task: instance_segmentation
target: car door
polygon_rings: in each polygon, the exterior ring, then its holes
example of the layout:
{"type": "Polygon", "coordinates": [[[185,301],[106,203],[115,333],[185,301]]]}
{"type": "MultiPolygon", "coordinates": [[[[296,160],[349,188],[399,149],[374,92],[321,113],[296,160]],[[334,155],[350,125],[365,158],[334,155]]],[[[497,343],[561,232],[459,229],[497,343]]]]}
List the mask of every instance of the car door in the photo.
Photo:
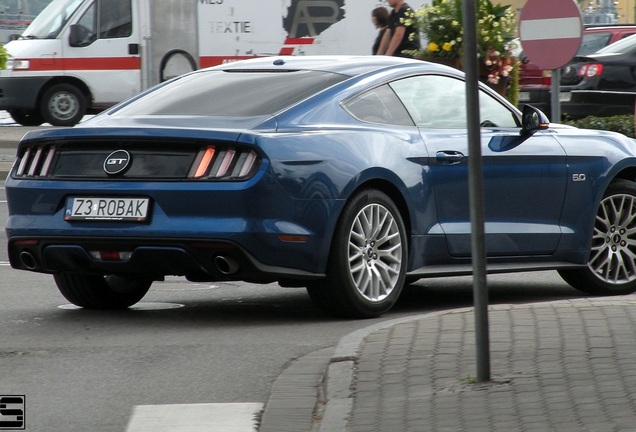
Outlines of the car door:
{"type": "Polygon", "coordinates": [[[77,20],[65,29],[60,38],[65,42],[62,46],[66,74],[77,77],[90,88],[94,104],[108,106],[132,96],[140,92],[141,74],[141,59],[139,49],[139,38],[140,30],[134,19],[137,3],[130,0],[96,0],[87,4],[77,20]]]}
{"type": "MultiPolygon", "coordinates": [[[[550,132],[538,132],[532,135],[521,136],[517,117],[508,107],[482,89],[480,93],[481,143],[483,171],[486,249],[489,256],[514,256],[550,254],[557,248],[561,233],[559,222],[566,190],[566,161],[565,152],[550,132]]],[[[467,257],[471,255],[468,168],[469,148],[466,123],[465,81],[453,77],[438,75],[422,75],[395,81],[390,85],[402,100],[414,119],[431,156],[429,164],[438,212],[439,227],[433,228],[445,234],[450,254],[457,257],[467,257]]]]}

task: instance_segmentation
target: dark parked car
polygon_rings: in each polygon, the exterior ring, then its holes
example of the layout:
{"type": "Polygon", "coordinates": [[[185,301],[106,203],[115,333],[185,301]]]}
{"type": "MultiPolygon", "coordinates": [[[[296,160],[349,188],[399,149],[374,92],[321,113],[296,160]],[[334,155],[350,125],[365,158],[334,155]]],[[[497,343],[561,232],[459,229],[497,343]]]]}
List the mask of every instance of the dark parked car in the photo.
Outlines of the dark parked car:
{"type": "Polygon", "coordinates": [[[561,82],[561,92],[569,92],[571,97],[562,101],[562,113],[573,118],[579,118],[591,115],[606,116],[628,114],[633,114],[636,90],[636,34],[610,45],[590,55],[575,58],[564,73],[561,82]]]}
{"type": "MultiPolygon", "coordinates": [[[[28,132],[18,146],[16,163],[6,181],[9,216],[6,227],[10,263],[14,268],[52,274],[61,293],[79,307],[100,309],[125,308],[142,299],[153,282],[171,274],[193,281],[241,280],[306,288],[313,301],[329,314],[351,317],[376,317],[392,308],[405,284],[424,277],[471,274],[471,224],[467,175],[468,149],[464,75],[455,69],[422,61],[380,56],[362,57],[276,57],[237,62],[187,74],[160,85],[73,128],[58,128],[28,132]]],[[[480,110],[488,271],[499,272],[556,269],[574,287],[591,294],[624,294],[636,291],[636,217],[636,142],[622,135],[550,125],[542,112],[527,106],[523,114],[486,86],[480,85],[480,110]]]]}
{"type": "MultiPolygon", "coordinates": [[[[522,64],[520,74],[520,85],[519,102],[523,104],[531,104],[550,116],[551,109],[551,82],[552,70],[543,70],[534,64],[521,52],[519,56],[522,64]]],[[[629,24],[625,25],[611,25],[589,26],[585,28],[580,47],[577,53],[577,57],[589,55],[615,42],[630,36],[636,34],[636,25],[629,24]]],[[[561,85],[571,83],[572,75],[576,76],[578,71],[572,66],[573,60],[561,69],[561,85]]],[[[571,96],[567,88],[562,88],[560,92],[560,101],[569,103],[571,96]]]]}

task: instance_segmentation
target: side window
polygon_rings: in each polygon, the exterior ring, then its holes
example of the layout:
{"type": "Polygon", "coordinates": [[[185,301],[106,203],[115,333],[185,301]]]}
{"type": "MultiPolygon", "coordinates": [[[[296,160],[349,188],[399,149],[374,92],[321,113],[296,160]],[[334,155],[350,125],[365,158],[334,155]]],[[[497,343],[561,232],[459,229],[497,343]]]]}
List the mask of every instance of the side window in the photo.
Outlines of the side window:
{"type": "MultiPolygon", "coordinates": [[[[422,75],[396,81],[390,84],[407,109],[417,126],[425,128],[438,128],[465,129],[467,125],[465,82],[455,78],[437,75],[422,75]]],[[[517,118],[513,112],[496,99],[480,89],[480,118],[482,126],[486,127],[519,128],[517,118]]]]}
{"type": "Polygon", "coordinates": [[[75,33],[73,36],[75,37],[75,45],[71,46],[86,46],[95,41],[97,30],[97,16],[95,3],[93,3],[82,16],[77,23],[75,33]]]}
{"type": "Polygon", "coordinates": [[[100,10],[99,19],[100,25],[99,38],[118,38],[131,36],[132,30],[132,9],[131,0],[105,0],[100,2],[100,10]]]}
{"type": "Polygon", "coordinates": [[[346,101],[343,106],[349,113],[357,119],[366,122],[386,124],[413,126],[413,121],[407,111],[391,88],[387,85],[383,85],[356,96],[346,101]]]}
{"type": "Polygon", "coordinates": [[[435,75],[422,75],[391,82],[391,86],[403,103],[418,127],[430,128],[466,128],[466,112],[465,89],[464,81],[450,77],[435,75]]]}
{"type": "Polygon", "coordinates": [[[481,127],[515,128],[520,127],[517,116],[513,114],[513,112],[496,99],[485,92],[480,90],[479,94],[480,106],[480,117],[481,127]]]}

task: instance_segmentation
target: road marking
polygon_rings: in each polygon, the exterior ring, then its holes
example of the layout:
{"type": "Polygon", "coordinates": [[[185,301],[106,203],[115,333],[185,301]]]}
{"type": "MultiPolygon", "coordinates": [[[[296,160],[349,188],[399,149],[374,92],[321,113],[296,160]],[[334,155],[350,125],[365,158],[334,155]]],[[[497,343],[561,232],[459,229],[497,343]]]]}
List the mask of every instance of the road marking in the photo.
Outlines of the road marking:
{"type": "MultiPolygon", "coordinates": [[[[140,310],[144,311],[149,310],[160,310],[175,309],[185,307],[185,305],[177,303],[155,302],[139,302],[127,308],[130,310],[140,310]]],[[[83,310],[82,307],[71,304],[63,304],[58,306],[58,308],[68,310],[83,310]]]]}
{"type": "Polygon", "coordinates": [[[158,405],[140,405],[134,407],[132,417],[125,432],[207,432],[211,431],[218,432],[257,432],[259,414],[263,407],[263,403],[210,403],[208,404],[180,404],[158,405]]]}

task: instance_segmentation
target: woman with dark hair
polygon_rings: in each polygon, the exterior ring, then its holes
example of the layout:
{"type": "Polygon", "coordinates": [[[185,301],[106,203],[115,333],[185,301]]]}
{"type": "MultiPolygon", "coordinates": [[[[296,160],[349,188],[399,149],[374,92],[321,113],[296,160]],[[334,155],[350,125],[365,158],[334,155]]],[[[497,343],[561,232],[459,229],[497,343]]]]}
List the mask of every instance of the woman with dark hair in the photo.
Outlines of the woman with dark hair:
{"type": "Polygon", "coordinates": [[[375,41],[372,48],[372,54],[376,55],[381,41],[385,31],[387,27],[388,22],[389,14],[386,8],[382,7],[378,7],[373,9],[371,18],[374,25],[379,31],[375,41]]]}

